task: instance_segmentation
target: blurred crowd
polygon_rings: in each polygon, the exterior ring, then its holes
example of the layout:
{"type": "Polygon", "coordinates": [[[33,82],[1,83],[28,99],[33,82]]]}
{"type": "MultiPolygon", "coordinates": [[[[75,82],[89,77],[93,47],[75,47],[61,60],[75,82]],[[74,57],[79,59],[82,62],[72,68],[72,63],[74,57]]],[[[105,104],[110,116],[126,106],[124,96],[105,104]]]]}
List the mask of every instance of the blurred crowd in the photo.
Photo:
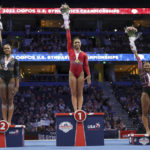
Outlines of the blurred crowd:
{"type": "MultiPolygon", "coordinates": [[[[128,36],[122,31],[101,31],[103,32],[95,31],[78,31],[76,32],[72,32],[72,38],[77,36],[80,37],[82,45],[81,49],[86,52],[101,53],[107,54],[108,53],[131,53],[131,49],[130,51],[128,36]]],[[[27,35],[24,34],[23,36],[17,36],[17,39],[14,38],[16,37],[10,38],[8,35],[8,39],[4,39],[4,42],[9,41],[15,48],[14,52],[24,52],[22,53],[31,52],[66,52],[67,50],[67,41],[66,36],[64,30],[63,32],[55,30],[56,31],[48,32],[38,32],[33,34],[31,33],[27,35]]],[[[148,53],[148,52],[150,48],[149,39],[150,41],[150,36],[149,32],[144,32],[136,42],[136,45],[139,53],[148,53]]]]}
{"type": "Polygon", "coordinates": [[[141,115],[141,97],[142,89],[140,84],[133,82],[132,81],[132,85],[119,85],[113,84],[112,87],[113,85],[113,90],[116,97],[116,98],[121,105],[123,109],[127,111],[128,113],[129,118],[132,118],[134,124],[139,130],[144,129],[143,127],[141,115]]]}
{"type": "MultiPolygon", "coordinates": [[[[62,113],[73,112],[73,108],[72,108],[70,91],[69,87],[65,85],[63,86],[32,86],[32,85],[29,87],[20,87],[20,89],[14,100],[15,105],[15,109],[13,117],[13,123],[18,124],[22,124],[26,125],[26,132],[32,132],[43,133],[51,131],[56,131],[56,122],[55,113],[62,113]]],[[[105,113],[104,118],[104,126],[105,130],[110,129],[117,129],[124,130],[127,128],[126,127],[121,119],[117,117],[115,113],[112,109],[109,103],[109,99],[104,97],[102,90],[100,86],[95,84],[90,86],[85,86],[84,91],[84,102],[83,109],[87,112],[103,112],[105,113]]]]}
{"type": "Polygon", "coordinates": [[[24,79],[22,79],[22,81],[29,82],[38,82],[36,81],[45,82],[67,82],[68,80],[68,75],[66,74],[33,74],[31,75],[26,75],[24,79]]]}

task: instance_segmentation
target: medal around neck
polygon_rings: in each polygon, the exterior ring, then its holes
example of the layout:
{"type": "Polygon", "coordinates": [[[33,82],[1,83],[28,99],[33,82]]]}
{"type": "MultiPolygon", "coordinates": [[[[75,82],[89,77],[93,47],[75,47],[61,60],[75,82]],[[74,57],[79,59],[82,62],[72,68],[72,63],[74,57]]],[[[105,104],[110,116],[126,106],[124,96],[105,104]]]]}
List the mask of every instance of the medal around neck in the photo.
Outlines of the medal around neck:
{"type": "Polygon", "coordinates": [[[4,70],[7,71],[8,69],[8,62],[4,64],[4,70]]]}
{"type": "Polygon", "coordinates": [[[76,60],[75,58],[75,63],[79,63],[80,62],[78,58],[79,58],[79,55],[81,51],[77,52],[75,49],[75,54],[76,60]]]}
{"type": "Polygon", "coordinates": [[[79,59],[76,59],[75,62],[78,63],[80,62],[79,59]]]}
{"type": "Polygon", "coordinates": [[[7,71],[8,69],[8,65],[9,63],[12,59],[12,57],[8,57],[10,58],[6,61],[6,57],[5,57],[4,70],[7,71]]]}

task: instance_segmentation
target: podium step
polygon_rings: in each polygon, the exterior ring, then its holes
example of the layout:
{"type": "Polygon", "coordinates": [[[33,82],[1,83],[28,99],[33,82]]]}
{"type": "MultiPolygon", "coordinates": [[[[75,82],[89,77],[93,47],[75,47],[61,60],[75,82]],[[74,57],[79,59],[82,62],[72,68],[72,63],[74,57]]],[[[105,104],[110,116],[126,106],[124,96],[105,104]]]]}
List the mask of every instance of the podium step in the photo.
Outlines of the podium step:
{"type": "Polygon", "coordinates": [[[0,120],[0,127],[1,127],[0,129],[4,129],[1,131],[0,132],[0,148],[11,147],[20,147],[24,146],[24,130],[25,126],[23,125],[10,125],[9,127],[8,123],[2,120],[1,122],[0,120]],[[6,127],[7,125],[8,127],[8,128],[9,129],[5,129],[5,125],[6,127]]]}
{"type": "Polygon", "coordinates": [[[77,119],[74,118],[74,113],[62,113],[64,114],[58,113],[56,115],[56,145],[59,146],[93,146],[104,145],[104,121],[103,123],[104,117],[104,113],[86,113],[86,118],[82,123],[81,121],[83,116],[82,115],[80,111],[79,116],[79,118],[77,119]],[[79,121],[77,120],[79,119],[79,121]]]}
{"type": "Polygon", "coordinates": [[[150,135],[148,134],[130,134],[128,135],[129,139],[129,143],[133,145],[150,145],[150,135]]]}

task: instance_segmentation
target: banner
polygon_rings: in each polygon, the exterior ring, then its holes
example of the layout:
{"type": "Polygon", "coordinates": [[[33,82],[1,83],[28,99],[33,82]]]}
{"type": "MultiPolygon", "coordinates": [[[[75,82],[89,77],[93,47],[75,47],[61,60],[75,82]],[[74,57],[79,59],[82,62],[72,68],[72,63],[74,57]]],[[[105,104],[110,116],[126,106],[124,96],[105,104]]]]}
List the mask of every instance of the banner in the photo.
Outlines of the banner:
{"type": "MultiPolygon", "coordinates": [[[[150,8],[71,8],[70,13],[71,14],[110,14],[108,15],[113,14],[111,15],[116,14],[114,15],[119,14],[150,14],[150,8]]],[[[0,12],[2,14],[60,14],[60,9],[58,8],[2,8],[0,12]]]]}
{"type": "Polygon", "coordinates": [[[128,134],[136,134],[136,130],[126,130],[124,131],[120,131],[120,139],[130,138],[128,136],[128,134]]]}
{"type": "Polygon", "coordinates": [[[38,136],[38,140],[56,140],[56,132],[52,131],[47,132],[49,133],[43,133],[45,134],[41,133],[43,134],[39,133],[38,136]]]}
{"type": "MultiPolygon", "coordinates": [[[[25,54],[21,53],[18,53],[11,55],[19,61],[69,61],[69,57],[67,52],[62,53],[60,52],[47,53],[45,52],[33,53],[30,52],[25,54]]],[[[87,52],[89,62],[90,61],[137,61],[134,55],[132,54],[98,54],[87,52]]],[[[142,61],[149,61],[150,59],[150,54],[139,54],[140,57],[142,61]]]]}

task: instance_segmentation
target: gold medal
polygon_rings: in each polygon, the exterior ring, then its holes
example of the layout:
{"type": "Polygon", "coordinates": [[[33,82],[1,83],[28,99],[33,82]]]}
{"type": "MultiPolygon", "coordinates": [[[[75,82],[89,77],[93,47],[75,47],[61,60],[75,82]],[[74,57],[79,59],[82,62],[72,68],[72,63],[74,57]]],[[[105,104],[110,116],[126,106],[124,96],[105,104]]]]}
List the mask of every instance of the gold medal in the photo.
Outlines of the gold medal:
{"type": "Polygon", "coordinates": [[[80,62],[79,59],[76,59],[75,62],[78,63],[80,62]]]}

